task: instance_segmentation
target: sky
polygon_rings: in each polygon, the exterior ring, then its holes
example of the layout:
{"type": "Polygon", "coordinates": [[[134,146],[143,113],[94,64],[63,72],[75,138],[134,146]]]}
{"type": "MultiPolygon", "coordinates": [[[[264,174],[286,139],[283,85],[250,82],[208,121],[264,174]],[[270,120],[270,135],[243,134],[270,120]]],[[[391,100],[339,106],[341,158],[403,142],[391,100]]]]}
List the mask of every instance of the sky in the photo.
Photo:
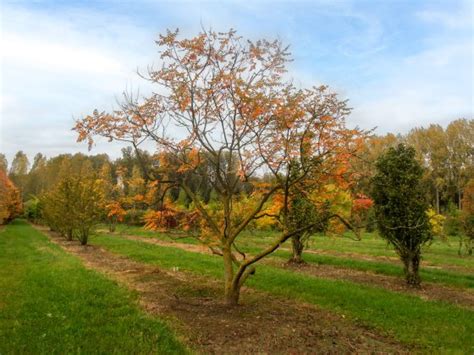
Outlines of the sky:
{"type": "MultiPolygon", "coordinates": [[[[49,157],[62,153],[87,152],[86,143],[76,143],[76,134],[70,130],[76,120],[95,110],[112,110],[123,90],[142,91],[149,89],[135,72],[159,61],[154,40],[168,29],[179,28],[183,36],[195,36],[202,27],[223,31],[233,28],[242,36],[255,40],[260,38],[279,39],[289,45],[294,59],[289,68],[289,75],[301,86],[326,84],[348,100],[353,110],[347,120],[348,125],[368,129],[376,128],[378,134],[408,132],[411,128],[435,123],[445,126],[455,118],[474,118],[474,57],[474,1],[439,0],[301,1],[256,0],[238,1],[16,1],[0,0],[0,152],[6,154],[10,163],[17,150],[23,150],[31,159],[38,151],[49,157]]],[[[99,141],[90,154],[107,153],[112,157],[120,156],[119,144],[99,141]]]]}

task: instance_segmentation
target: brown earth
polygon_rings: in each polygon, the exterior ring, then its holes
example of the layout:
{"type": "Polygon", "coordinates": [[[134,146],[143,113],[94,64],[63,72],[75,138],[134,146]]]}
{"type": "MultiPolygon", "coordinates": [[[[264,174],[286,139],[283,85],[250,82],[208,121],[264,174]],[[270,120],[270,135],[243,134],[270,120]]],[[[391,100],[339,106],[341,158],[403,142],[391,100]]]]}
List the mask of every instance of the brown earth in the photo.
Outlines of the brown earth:
{"type": "MultiPolygon", "coordinates": [[[[274,259],[268,259],[265,263],[280,267],[289,268],[295,271],[304,273],[316,277],[330,279],[339,279],[354,282],[371,286],[378,286],[392,291],[411,294],[419,297],[425,300],[433,300],[449,302],[459,306],[474,309],[474,293],[472,290],[446,286],[441,284],[423,282],[420,288],[408,287],[403,278],[379,274],[368,271],[363,271],[329,265],[301,264],[292,264],[282,263],[274,259]]],[[[149,238],[130,235],[122,235],[121,237],[133,240],[162,246],[179,248],[190,252],[211,254],[210,249],[202,245],[196,245],[165,241],[154,238],[149,238]]]]}
{"type": "Polygon", "coordinates": [[[132,290],[137,291],[140,304],[148,313],[167,320],[177,333],[180,339],[194,351],[201,353],[219,354],[224,353],[287,353],[292,354],[313,353],[406,353],[414,349],[399,343],[388,336],[361,325],[353,323],[343,317],[307,304],[292,301],[249,289],[244,290],[242,304],[236,307],[228,307],[223,304],[219,282],[182,272],[168,271],[136,262],[109,252],[97,246],[81,246],[76,242],[69,242],[44,228],[39,229],[66,251],[81,258],[87,267],[103,273],[132,290]]]}

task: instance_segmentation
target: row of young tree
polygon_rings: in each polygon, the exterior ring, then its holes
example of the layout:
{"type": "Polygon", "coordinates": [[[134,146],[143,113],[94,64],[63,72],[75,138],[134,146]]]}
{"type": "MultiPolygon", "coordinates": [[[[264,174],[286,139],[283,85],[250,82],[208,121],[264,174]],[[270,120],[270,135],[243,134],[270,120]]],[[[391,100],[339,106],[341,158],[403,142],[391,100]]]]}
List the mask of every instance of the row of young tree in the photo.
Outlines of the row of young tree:
{"type": "MultiPolygon", "coordinates": [[[[46,191],[37,204],[48,224],[69,238],[75,236],[85,243],[93,221],[108,220],[112,229],[115,222],[126,219],[130,222],[143,220],[147,228],[194,236],[223,259],[225,297],[228,304],[237,304],[243,283],[256,272],[256,263],[278,249],[287,240],[292,240],[294,261],[300,261],[305,239],[318,231],[343,231],[351,228],[358,236],[360,228],[373,216],[381,234],[394,245],[404,263],[408,283],[419,284],[418,267],[422,245],[433,238],[433,218],[427,216],[428,203],[423,178],[430,177],[420,165],[428,165],[426,155],[418,155],[422,164],[415,160],[415,151],[401,144],[379,154],[403,137],[371,137],[369,132],[348,128],[344,120],[350,112],[348,105],[326,86],[301,89],[286,80],[286,66],[290,59],[287,49],[278,41],[245,41],[232,30],[224,33],[205,31],[191,39],[179,39],[178,31],[165,33],[158,41],[162,62],[159,68],[150,67],[145,77],[158,88],[153,95],[140,99],[126,94],[119,109],[111,113],[95,111],[77,122],[75,128],[79,141],[87,141],[92,148],[96,136],[129,143],[134,149],[124,150],[122,159],[111,162],[104,156],[61,156],[47,160],[37,155],[31,171],[14,161],[10,170],[11,179],[22,187],[24,197],[46,191]],[[276,238],[254,255],[242,253],[239,247],[244,231],[252,228],[274,228],[276,238]],[[152,155],[137,149],[145,141],[153,141],[159,149],[152,155]]],[[[445,187],[455,181],[458,200],[466,188],[462,179],[472,173],[472,155],[455,171],[451,168],[445,187]]],[[[460,120],[472,129],[472,121],[460,120]]]]}

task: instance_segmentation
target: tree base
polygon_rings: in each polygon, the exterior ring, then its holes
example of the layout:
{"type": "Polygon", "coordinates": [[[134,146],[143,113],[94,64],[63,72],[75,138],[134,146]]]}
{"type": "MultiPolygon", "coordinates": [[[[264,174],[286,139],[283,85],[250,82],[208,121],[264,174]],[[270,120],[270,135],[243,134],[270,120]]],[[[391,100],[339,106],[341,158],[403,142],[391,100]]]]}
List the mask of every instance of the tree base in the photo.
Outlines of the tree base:
{"type": "Polygon", "coordinates": [[[406,282],[409,287],[416,288],[420,288],[421,284],[421,280],[419,276],[417,275],[407,275],[406,278],[406,282]]]}

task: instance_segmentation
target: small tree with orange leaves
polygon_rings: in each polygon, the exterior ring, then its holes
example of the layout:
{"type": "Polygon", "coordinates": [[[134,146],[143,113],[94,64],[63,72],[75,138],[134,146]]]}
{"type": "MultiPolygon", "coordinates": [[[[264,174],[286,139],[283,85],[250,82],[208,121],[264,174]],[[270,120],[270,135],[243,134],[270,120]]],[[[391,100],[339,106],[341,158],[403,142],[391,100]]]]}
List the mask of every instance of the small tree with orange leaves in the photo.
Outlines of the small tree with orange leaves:
{"type": "Polygon", "coordinates": [[[145,77],[159,89],[142,101],[125,94],[121,108],[111,113],[96,111],[91,115],[77,121],[75,126],[79,141],[87,140],[91,148],[95,135],[130,143],[136,148],[142,141],[151,140],[157,144],[162,158],[156,171],[150,172],[149,180],[157,180],[163,185],[177,186],[186,192],[199,218],[199,239],[223,257],[225,299],[230,306],[238,303],[241,287],[249,276],[255,273],[255,264],[278,248],[293,235],[314,227],[311,222],[294,231],[285,230],[269,245],[254,255],[245,255],[238,252],[238,239],[242,232],[263,215],[274,195],[282,195],[282,207],[286,216],[293,191],[292,186],[306,181],[309,190],[317,181],[310,179],[317,170],[319,176],[332,173],[340,161],[347,159],[357,146],[361,136],[361,131],[346,128],[344,118],[350,111],[345,101],[340,99],[325,86],[307,89],[298,89],[283,79],[290,54],[280,41],[246,41],[232,30],[222,33],[204,31],[191,39],[178,39],[178,31],[168,32],[157,40],[162,60],[159,67],[150,69],[145,77]],[[218,210],[211,210],[190,187],[189,177],[204,173],[198,169],[205,163],[207,177],[217,197],[218,210]],[[244,211],[237,207],[242,199],[241,189],[243,183],[251,185],[251,202],[244,211]],[[269,173],[274,177],[270,183],[255,184],[253,178],[262,173],[269,173]],[[289,166],[293,160],[299,162],[300,174],[292,175],[289,166]],[[168,156],[173,156],[173,163],[168,160],[168,156]]]}
{"type": "Polygon", "coordinates": [[[8,223],[20,214],[22,210],[22,205],[21,196],[19,191],[11,181],[8,177],[3,169],[0,169],[0,225],[8,223]]]}

